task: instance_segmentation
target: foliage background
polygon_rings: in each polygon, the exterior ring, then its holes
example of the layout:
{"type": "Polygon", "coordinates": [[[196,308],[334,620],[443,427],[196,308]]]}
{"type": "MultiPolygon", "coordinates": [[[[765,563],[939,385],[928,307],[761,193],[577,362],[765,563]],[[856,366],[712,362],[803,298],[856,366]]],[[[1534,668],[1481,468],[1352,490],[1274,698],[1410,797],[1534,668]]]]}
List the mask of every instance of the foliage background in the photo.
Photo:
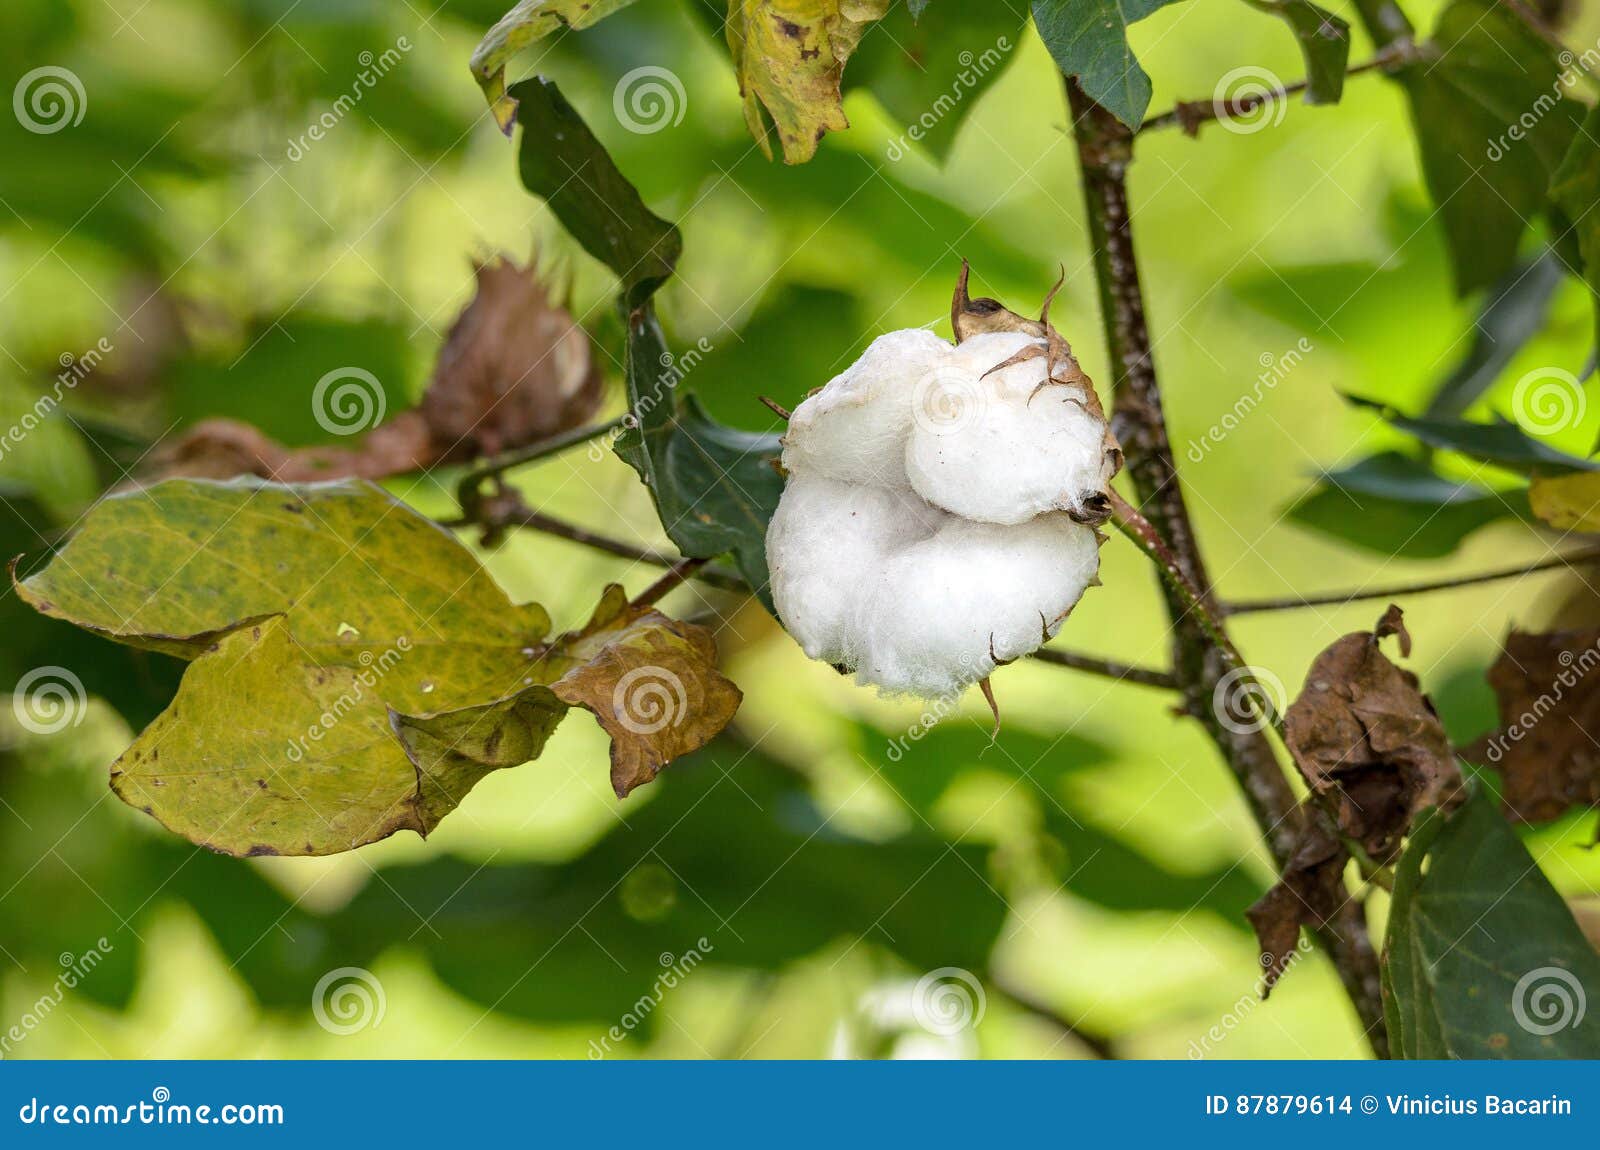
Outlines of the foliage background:
{"type": "MultiPolygon", "coordinates": [[[[0,658],[7,683],[45,662],[76,668],[97,696],[84,722],[52,736],[29,735],[0,712],[0,1023],[8,1025],[53,988],[58,956],[111,940],[112,959],[13,1052],[17,1057],[584,1056],[612,1022],[607,989],[639,956],[585,937],[583,906],[537,928],[561,939],[558,962],[490,913],[431,920],[395,895],[372,966],[387,996],[382,1025],[345,1037],[317,1025],[304,987],[342,960],[340,929],[317,921],[382,895],[398,868],[432,863],[488,895],[550,880],[598,895],[607,929],[648,956],[654,923],[695,908],[698,892],[659,857],[596,851],[595,874],[524,868],[577,860],[657,803],[700,812],[675,834],[712,835],[718,863],[755,893],[782,867],[766,829],[808,788],[826,820],[798,851],[854,835],[888,849],[911,837],[937,866],[907,887],[907,906],[954,954],[991,953],[982,1055],[1080,1057],[1089,1049],[1015,1000],[1040,1002],[1130,1057],[1180,1057],[1231,1014],[1221,1057],[1362,1056],[1356,1022],[1320,955],[1298,964],[1265,1005],[1255,1003],[1256,948],[1240,914],[1271,879],[1248,814],[1212,750],[1157,692],[1025,664],[997,675],[1008,730],[987,751],[982,700],[971,700],[897,763],[887,753],[921,709],[879,700],[805,658],[760,609],[711,599],[729,672],[747,693],[738,728],[761,752],[723,748],[619,805],[604,783],[604,738],[587,718],[569,720],[539,764],[489,777],[426,844],[409,835],[337,859],[228,862],[186,846],[109,797],[104,772],[161,691],[160,670],[25,614],[6,590],[0,658]],[[805,788],[769,786],[767,754],[804,772],[805,788]]],[[[537,250],[571,282],[574,306],[618,366],[608,274],[577,252],[516,180],[513,150],[490,123],[464,62],[502,0],[221,0],[19,0],[0,13],[0,72],[8,86],[41,62],[71,68],[88,94],[81,125],[39,136],[0,116],[0,405],[8,425],[47,387],[61,356],[111,341],[110,370],[0,462],[6,552],[36,551],[149,447],[207,415],[243,417],[289,443],[327,442],[309,402],[317,378],[352,363],[379,376],[395,411],[420,392],[445,328],[470,295],[469,256],[537,250]],[[289,145],[400,35],[413,48],[328,135],[291,161],[289,145]]],[[[940,322],[961,255],[987,290],[1026,311],[1066,266],[1056,319],[1093,377],[1106,376],[1060,80],[1019,12],[1005,73],[973,103],[943,167],[920,152],[888,159],[901,127],[864,91],[847,97],[851,131],[828,135],[812,164],[791,169],[765,161],[744,132],[732,70],[693,0],[650,0],[520,62],[556,78],[654,208],[684,227],[686,257],[659,300],[677,347],[710,344],[691,382],[719,418],[763,431],[774,425],[757,392],[789,403],[830,378],[882,330],[940,322]],[[618,79],[645,64],[671,67],[688,93],[683,122],[656,134],[630,134],[610,113],[618,79]]],[[[1334,109],[1300,107],[1254,134],[1169,132],[1143,141],[1132,177],[1145,279],[1175,444],[1197,441],[1304,335],[1314,349],[1200,462],[1180,461],[1215,578],[1236,598],[1464,572],[1543,554],[1526,526],[1491,523],[1445,561],[1423,564],[1358,552],[1283,519],[1312,474],[1379,451],[1393,434],[1339,400],[1336,387],[1416,408],[1465,350],[1472,308],[1453,299],[1397,86],[1362,76],[1334,109]]],[[[723,921],[728,963],[697,969],[618,1056],[824,1056],[861,1031],[864,995],[935,966],[875,916],[796,883],[761,928],[779,942],[764,970],[733,964],[740,918],[723,921]]],[[[1509,623],[1546,623],[1574,587],[1547,574],[1407,602],[1418,671],[1459,742],[1492,726],[1492,700],[1479,675],[1509,623]]],[[[1227,0],[1190,0],[1135,26],[1132,43],[1157,85],[1153,110],[1209,95],[1218,76],[1247,63],[1294,80],[1302,66],[1285,28],[1227,0]]],[[[518,476],[533,506],[612,533],[661,542],[646,493],[625,465],[578,451],[518,476]]],[[[1167,657],[1152,575],[1130,550],[1112,543],[1102,587],[1065,630],[1070,646],[1157,666],[1167,657]]],[[[514,598],[538,598],[571,625],[607,578],[641,589],[652,571],[527,533],[488,559],[514,598]]],[[[1375,618],[1376,605],[1241,618],[1239,644],[1293,692],[1318,649],[1375,618]]],[[[1511,380],[1537,366],[1580,367],[1590,351],[1591,303],[1568,280],[1547,326],[1473,412],[1504,409],[1511,380]]],[[[1576,817],[1534,833],[1535,854],[1563,894],[1589,894],[1600,875],[1576,817]]],[[[449,514],[449,474],[390,487],[429,513],[449,514]]],[[[1581,455],[1596,441],[1600,408],[1555,441],[1581,455]]],[[[1593,44],[1600,15],[1586,14],[1568,42],[1593,44]]]]}

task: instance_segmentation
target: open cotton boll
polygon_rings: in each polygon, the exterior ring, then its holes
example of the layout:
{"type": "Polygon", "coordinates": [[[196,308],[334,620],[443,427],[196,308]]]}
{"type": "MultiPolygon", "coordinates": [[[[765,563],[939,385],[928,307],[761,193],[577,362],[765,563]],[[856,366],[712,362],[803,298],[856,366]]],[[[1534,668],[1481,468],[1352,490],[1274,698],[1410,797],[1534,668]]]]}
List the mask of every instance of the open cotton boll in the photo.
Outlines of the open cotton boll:
{"type": "Polygon", "coordinates": [[[950,518],[908,492],[869,486],[855,486],[832,479],[797,474],[791,475],[767,532],[767,553],[774,604],[785,626],[810,657],[849,666],[856,661],[857,639],[856,616],[862,590],[877,579],[890,552],[927,537],[950,518]]]}
{"type": "Polygon", "coordinates": [[[947,421],[929,418],[919,409],[906,450],[906,468],[911,487],[931,504],[964,518],[999,524],[1020,524],[1048,511],[1071,511],[1082,519],[1104,495],[1104,425],[1071,396],[1075,389],[1052,385],[1030,395],[1007,394],[987,382],[971,394],[969,406],[947,421]]]}
{"type": "Polygon", "coordinates": [[[784,438],[783,465],[790,473],[822,475],[846,482],[903,488],[907,486],[904,468],[904,443],[912,421],[912,395],[917,383],[953,355],[954,347],[923,328],[890,332],[876,339],[852,366],[795,408],[784,438]]]}
{"type": "Polygon", "coordinates": [[[1098,541],[1092,528],[1075,523],[1063,514],[1050,514],[1021,525],[1003,526],[950,518],[932,537],[899,549],[885,563],[869,595],[862,599],[857,620],[856,679],[889,692],[905,692],[931,697],[952,694],[989,675],[999,661],[1009,661],[1038,649],[1054,632],[1099,572],[1098,541]]]}

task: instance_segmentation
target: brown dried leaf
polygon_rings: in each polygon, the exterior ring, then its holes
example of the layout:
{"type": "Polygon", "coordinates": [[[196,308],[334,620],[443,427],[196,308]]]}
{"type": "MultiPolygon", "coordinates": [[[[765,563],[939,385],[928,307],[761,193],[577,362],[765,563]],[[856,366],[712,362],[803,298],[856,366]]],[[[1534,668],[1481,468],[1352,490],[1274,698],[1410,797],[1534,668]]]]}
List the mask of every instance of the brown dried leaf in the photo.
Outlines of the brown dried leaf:
{"type": "Polygon", "coordinates": [[[1257,935],[1263,968],[1262,995],[1265,999],[1285,970],[1298,945],[1301,926],[1321,927],[1338,912],[1344,899],[1343,870],[1349,855],[1321,812],[1309,805],[1302,810],[1304,828],[1296,850],[1277,883],[1245,913],[1257,935]]]}
{"type": "Polygon", "coordinates": [[[356,478],[377,479],[513,449],[545,439],[582,424],[596,411],[602,396],[602,378],[589,338],[566,309],[555,305],[532,269],[499,256],[474,268],[478,292],[453,325],[440,352],[432,379],[418,406],[377,427],[348,447],[285,447],[249,424],[229,419],[205,420],[153,459],[151,479],[179,477],[225,479],[247,474],[283,482],[356,478]]]}
{"type": "Polygon", "coordinates": [[[1556,819],[1574,805],[1600,805],[1600,679],[1590,674],[1600,667],[1600,628],[1536,634],[1513,632],[1506,639],[1502,653],[1486,674],[1498,700],[1500,728],[1465,750],[1472,760],[1494,767],[1502,776],[1502,800],[1509,814],[1528,823],[1556,819]]]}
{"type": "Polygon", "coordinates": [[[1416,814],[1429,807],[1442,805],[1456,793],[1461,778],[1451,746],[1431,702],[1419,691],[1417,677],[1393,664],[1378,648],[1381,638],[1398,634],[1403,654],[1409,652],[1410,642],[1399,608],[1391,606],[1372,633],[1359,632],[1344,636],[1319,655],[1308,674],[1304,689],[1286,713],[1286,740],[1304,777],[1317,794],[1334,798],[1339,830],[1357,840],[1374,859],[1392,858],[1416,814]]]}

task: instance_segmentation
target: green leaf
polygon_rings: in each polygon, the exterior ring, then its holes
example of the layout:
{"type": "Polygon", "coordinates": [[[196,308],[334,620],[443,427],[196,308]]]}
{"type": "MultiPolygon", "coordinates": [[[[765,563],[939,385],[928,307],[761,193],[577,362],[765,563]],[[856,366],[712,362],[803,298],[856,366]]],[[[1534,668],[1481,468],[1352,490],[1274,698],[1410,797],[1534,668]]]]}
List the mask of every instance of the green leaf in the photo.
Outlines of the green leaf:
{"type": "Polygon", "coordinates": [[[517,112],[517,101],[523,97],[517,92],[507,93],[504,74],[507,63],[522,49],[563,28],[585,29],[630,4],[634,0],[521,0],[487,32],[471,57],[470,67],[502,130],[509,134],[517,112]]]}
{"type": "Polygon", "coordinates": [[[1305,101],[1309,104],[1331,104],[1340,101],[1348,64],[1350,39],[1348,22],[1306,0],[1246,0],[1256,9],[1278,16],[1288,24],[1295,36],[1305,62],[1307,83],[1305,101]]]}
{"type": "Polygon", "coordinates": [[[1137,128],[1144,117],[1153,91],[1150,80],[1135,58],[1127,38],[1127,28],[1176,0],[1034,0],[1032,8],[1036,28],[1060,71],[1076,78],[1085,93],[1131,128],[1137,128]]]}
{"type": "Polygon", "coordinates": [[[704,630],[630,608],[618,588],[609,590],[587,628],[547,643],[550,618],[538,605],[515,606],[454,537],[371,485],[349,482],[300,486],[174,480],[100,502],[49,566],[17,586],[20,596],[39,611],[121,641],[192,658],[175,699],[112,768],[116,794],[190,840],[229,854],[324,854],[351,849],[408,828],[426,836],[485,773],[535,758],[568,706],[591,708],[613,736],[613,783],[620,796],[654,777],[668,759],[700,746],[731,718],[739,693],[713,669],[714,647],[704,630]]]}
{"type": "Polygon", "coordinates": [[[765,547],[765,532],[783,490],[783,479],[776,465],[782,447],[778,436],[753,434],[727,427],[709,418],[697,400],[676,390],[679,375],[651,306],[645,305],[631,316],[626,367],[629,402],[636,423],[616,444],[617,453],[636,470],[648,486],[668,537],[688,556],[711,557],[731,551],[743,576],[765,604],[771,607],[765,547]]]}
{"type": "Polygon", "coordinates": [[[865,86],[892,115],[908,127],[888,151],[890,160],[898,160],[914,141],[942,161],[948,154],[962,124],[985,90],[999,78],[1016,54],[1026,23],[1026,16],[1008,4],[949,4],[942,4],[925,16],[911,6],[894,6],[873,33],[864,38],[848,69],[851,85],[865,86]]]}
{"type": "Polygon", "coordinates": [[[1600,1058],[1600,1019],[1584,1005],[1600,987],[1600,961],[1568,909],[1485,791],[1449,818],[1435,814],[1417,829],[1398,867],[1382,968],[1385,1013],[1394,1054],[1404,1058],[1600,1058]]]}
{"type": "Polygon", "coordinates": [[[1434,448],[1456,452],[1478,460],[1524,474],[1557,474],[1600,470],[1600,462],[1560,452],[1529,436],[1515,423],[1502,419],[1487,424],[1451,418],[1405,417],[1388,404],[1347,394],[1346,399],[1355,406],[1375,410],[1392,426],[1434,448]]]}
{"type": "Polygon", "coordinates": [[[1489,292],[1474,328],[1472,344],[1467,354],[1440,385],[1424,414],[1431,417],[1448,417],[1462,414],[1493,385],[1495,381],[1518,352],[1542,329],[1552,299],[1564,276],[1561,261],[1549,250],[1536,261],[1517,267],[1489,292]]]}
{"type": "Polygon", "coordinates": [[[1420,461],[1393,451],[1372,457],[1345,469],[1323,475],[1317,486],[1295,503],[1289,514],[1294,523],[1376,553],[1414,559],[1440,558],[1453,552],[1468,535],[1493,521],[1514,513],[1506,500],[1485,488],[1444,479],[1420,461]]]}
{"type": "Polygon", "coordinates": [[[771,155],[767,126],[768,117],[776,129],[785,162],[793,165],[810,159],[825,132],[848,128],[841,100],[843,69],[870,24],[884,16],[892,0],[730,0],[725,32],[738,80],[748,129],[766,154],[771,155]]]}
{"type": "Polygon", "coordinates": [[[620,277],[629,311],[647,299],[672,272],[683,248],[678,228],[653,214],[574,108],[551,81],[536,77],[515,85],[510,93],[517,102],[515,119],[524,128],[519,154],[520,177],[526,189],[544,198],[566,229],[590,254],[607,265],[620,277]]]}
{"type": "Polygon", "coordinates": [[[1453,0],[1443,12],[1423,59],[1404,68],[1399,75],[1409,94],[1425,179],[1447,235],[1457,290],[1462,294],[1493,285],[1512,269],[1528,222],[1547,212],[1549,182],[1573,138],[1584,107],[1568,97],[1554,49],[1532,31],[1510,8],[1491,0],[1453,0]]]}
{"type": "Polygon", "coordinates": [[[1600,140],[1595,139],[1600,130],[1600,107],[1590,111],[1553,178],[1550,194],[1572,224],[1583,267],[1583,278],[1596,298],[1597,315],[1600,315],[1600,210],[1600,140]]]}

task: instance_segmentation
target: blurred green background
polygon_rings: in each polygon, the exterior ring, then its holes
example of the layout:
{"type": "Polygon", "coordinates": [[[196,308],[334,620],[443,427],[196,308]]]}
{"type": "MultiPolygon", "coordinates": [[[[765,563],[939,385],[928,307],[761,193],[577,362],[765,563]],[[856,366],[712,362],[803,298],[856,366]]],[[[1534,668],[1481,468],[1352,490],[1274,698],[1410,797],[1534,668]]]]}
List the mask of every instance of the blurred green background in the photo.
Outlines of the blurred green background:
{"type": "MultiPolygon", "coordinates": [[[[26,613],[7,588],[0,614],[5,683],[45,664],[73,670],[91,701],[63,731],[37,735],[0,710],[0,1031],[35,1016],[8,1057],[813,1057],[894,1053],[1000,1057],[1186,1057],[1219,1025],[1213,1057],[1364,1057],[1366,1047],[1330,966],[1313,954],[1259,1004],[1256,948],[1241,915],[1271,879],[1247,811],[1209,746],[1160,693],[1045,666],[1016,665],[995,676],[1006,728],[994,745],[977,695],[921,739],[906,738],[922,708],[881,700],[812,662],[757,607],[691,588],[674,593],[669,610],[708,615],[746,700],[733,734],[619,805],[605,784],[605,738],[586,716],[567,721],[540,762],[486,779],[426,844],[410,834],[336,859],[231,861],[188,846],[109,795],[105,769],[171,691],[175,668],[26,613]],[[933,1033],[907,1007],[924,977],[954,979],[982,1019],[952,1035],[933,1033]],[[350,1033],[312,1007],[325,976],[351,967],[381,1003],[350,1033]],[[57,977],[105,938],[105,960],[65,995],[57,977]],[[705,960],[662,990],[691,949],[705,960]]],[[[617,413],[619,338],[607,272],[577,251],[515,177],[514,151],[488,118],[465,61],[504,0],[12,0],[0,14],[0,75],[8,89],[41,65],[67,69],[82,82],[82,120],[42,134],[0,115],[0,426],[16,423],[65,363],[105,339],[115,350],[0,462],[5,555],[44,553],[97,494],[199,418],[231,415],[292,444],[330,441],[312,417],[311,390],[323,373],[353,362],[379,376],[396,411],[420,393],[446,328],[470,296],[472,257],[540,252],[605,353],[617,413]],[[398,60],[319,141],[292,146],[400,38],[398,60]]],[[[1068,278],[1054,315],[1093,377],[1106,378],[1073,149],[1057,74],[1019,14],[998,80],[972,100],[944,162],[897,142],[904,126],[863,90],[846,97],[850,124],[799,169],[766,161],[746,135],[728,56],[693,0],[645,0],[586,33],[555,36],[512,68],[553,75],[658,213],[682,223],[686,255],[660,306],[677,347],[711,346],[688,382],[724,421],[771,430],[759,393],[790,404],[838,371],[883,330],[942,323],[961,256],[984,291],[1029,312],[1064,265],[1068,278]],[[684,86],[683,120],[654,133],[629,132],[612,111],[619,79],[643,66],[669,67],[684,86]]],[[[1254,132],[1157,133],[1141,141],[1132,184],[1144,277],[1175,444],[1199,441],[1304,337],[1311,347],[1222,440],[1182,466],[1213,575],[1233,598],[1466,573],[1544,553],[1527,525],[1495,521],[1443,559],[1394,558],[1313,533],[1283,516],[1314,475],[1382,450],[1394,435],[1339,400],[1340,388],[1416,409],[1466,350],[1475,306],[1453,299],[1398,88],[1364,75],[1336,108],[1290,107],[1254,132]]],[[[1416,669],[1460,739],[1492,725],[1492,700],[1480,676],[1508,625],[1547,621],[1573,588],[1547,574],[1407,601],[1416,669]]],[[[1291,81],[1303,71],[1287,28],[1233,0],[1188,0],[1134,27],[1133,43],[1156,85],[1155,111],[1210,94],[1220,75],[1249,64],[1291,81]]],[[[531,505],[611,534],[664,545],[646,493],[626,466],[579,451],[517,474],[531,505]]],[[[484,557],[508,591],[576,624],[609,578],[641,590],[654,571],[528,533],[484,557]]],[[[1117,540],[1105,548],[1105,584],[1063,630],[1062,646],[1161,666],[1166,633],[1150,571],[1117,540]]],[[[1380,603],[1241,618],[1239,644],[1293,694],[1317,650],[1376,618],[1380,603]]],[[[1590,352],[1590,300],[1568,281],[1546,326],[1473,412],[1503,410],[1511,381],[1536,365],[1578,369],[1590,352]]],[[[1549,877],[1570,896],[1593,891],[1600,869],[1575,818],[1537,832],[1549,877]]],[[[449,471],[390,487],[430,514],[451,514],[449,471]]],[[[1556,442],[1585,453],[1600,429],[1598,410],[1556,442]]],[[[887,27],[868,31],[860,66],[894,55],[887,27]]],[[[1594,14],[1568,32],[1574,44],[1600,37],[1594,14]]]]}

